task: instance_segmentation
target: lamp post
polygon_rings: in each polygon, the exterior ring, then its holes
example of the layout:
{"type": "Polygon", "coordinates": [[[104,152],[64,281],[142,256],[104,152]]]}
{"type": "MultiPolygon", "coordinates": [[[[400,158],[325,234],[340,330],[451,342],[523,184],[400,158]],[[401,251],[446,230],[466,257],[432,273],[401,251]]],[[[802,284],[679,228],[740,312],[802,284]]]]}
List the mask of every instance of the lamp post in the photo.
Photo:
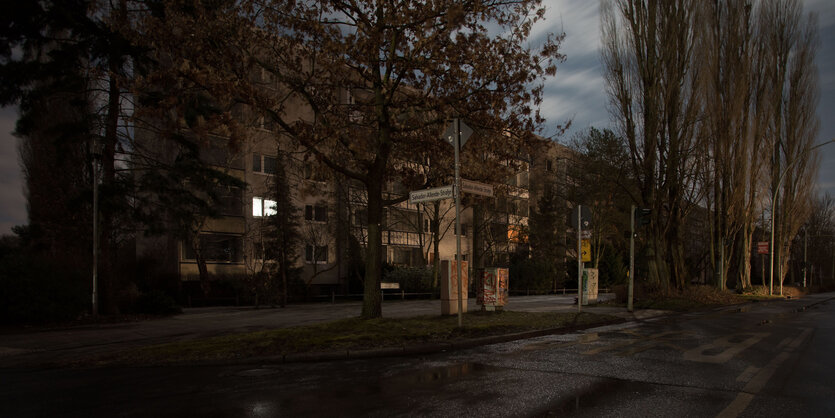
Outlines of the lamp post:
{"type": "Polygon", "coordinates": [[[99,172],[99,165],[105,144],[101,137],[96,136],[90,143],[90,152],[92,156],[93,190],[93,254],[92,277],[92,316],[98,316],[98,294],[97,290],[98,272],[99,239],[98,222],[98,194],[99,172]]]}
{"type": "MultiPolygon", "coordinates": [[[[775,218],[776,204],[780,188],[785,177],[785,176],[793,165],[801,160],[796,159],[789,164],[785,168],[778,179],[777,185],[773,191],[771,211],[771,235],[770,250],[771,254],[770,259],[770,270],[769,291],[769,295],[773,295],[774,258],[775,248],[775,234],[774,230],[775,224],[775,218]]],[[[804,152],[804,154],[828,144],[835,142],[835,138],[819,144],[810,148],[804,152]]],[[[780,280],[780,293],[782,296],[782,280],[780,280]]],[[[780,255],[778,257],[778,265],[781,265],[780,255]]]]}

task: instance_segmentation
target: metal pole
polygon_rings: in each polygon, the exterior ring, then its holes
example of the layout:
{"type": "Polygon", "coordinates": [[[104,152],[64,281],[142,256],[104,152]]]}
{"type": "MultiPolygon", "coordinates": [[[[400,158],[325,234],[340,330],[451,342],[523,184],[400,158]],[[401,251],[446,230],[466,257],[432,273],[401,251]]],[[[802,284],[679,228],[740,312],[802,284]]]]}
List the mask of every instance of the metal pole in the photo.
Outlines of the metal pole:
{"type": "Polygon", "coordinates": [[[454,146],[455,168],[455,178],[454,183],[456,231],[456,256],[457,284],[458,298],[457,302],[458,314],[458,328],[462,327],[463,296],[462,285],[461,250],[461,236],[460,213],[460,180],[459,159],[460,137],[460,118],[454,118],[455,130],[454,146]]]}
{"type": "Polygon", "coordinates": [[[631,205],[631,214],[630,221],[631,229],[630,240],[629,271],[628,295],[627,308],[628,312],[633,312],[634,266],[634,247],[635,225],[635,217],[636,205],[631,205]]]}
{"type": "Polygon", "coordinates": [[[719,276],[719,281],[718,286],[719,290],[724,290],[724,251],[725,242],[724,238],[720,238],[720,244],[719,249],[720,253],[719,276]]]}
{"type": "Polygon", "coordinates": [[[582,208],[580,204],[578,204],[577,209],[577,252],[578,274],[578,296],[577,301],[578,309],[578,313],[582,311],[582,269],[583,271],[581,248],[582,245],[581,240],[581,232],[582,228],[581,217],[582,208]]]}
{"type": "Polygon", "coordinates": [[[808,228],[804,228],[804,253],[803,276],[803,285],[804,289],[806,287],[807,277],[807,273],[808,263],[807,258],[808,236],[808,228]]]}
{"type": "Polygon", "coordinates": [[[97,285],[99,238],[98,231],[98,159],[94,155],[93,162],[93,244],[93,255],[92,278],[92,316],[98,316],[98,304],[97,285]]]}
{"type": "Polygon", "coordinates": [[[771,228],[770,253],[769,284],[769,296],[773,295],[774,257],[775,250],[774,246],[775,242],[775,234],[774,230],[775,224],[775,219],[776,201],[779,194],[779,186],[780,188],[779,181],[777,186],[773,192],[772,200],[771,215],[771,228]]]}

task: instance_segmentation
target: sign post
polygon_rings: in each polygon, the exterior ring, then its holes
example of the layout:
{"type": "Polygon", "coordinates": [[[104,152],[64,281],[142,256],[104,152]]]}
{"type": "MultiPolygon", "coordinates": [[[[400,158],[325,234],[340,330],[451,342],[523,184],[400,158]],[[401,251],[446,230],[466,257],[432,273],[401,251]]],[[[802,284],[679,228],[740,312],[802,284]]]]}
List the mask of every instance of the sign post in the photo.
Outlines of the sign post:
{"type": "MultiPolygon", "coordinates": [[[[578,274],[578,296],[577,300],[578,308],[578,312],[582,312],[582,288],[583,266],[584,259],[586,256],[583,252],[583,237],[584,233],[583,229],[591,229],[591,214],[590,209],[579,204],[574,209],[571,219],[571,225],[577,230],[577,252],[578,274]]],[[[587,252],[590,258],[590,246],[587,252]]]]}
{"type": "Polygon", "coordinates": [[[627,307],[628,312],[633,312],[634,276],[634,249],[635,227],[635,220],[636,206],[632,204],[631,209],[630,223],[631,227],[630,242],[629,267],[628,298],[627,307]]]}
{"type": "MultiPolygon", "coordinates": [[[[445,131],[442,138],[454,147],[455,175],[453,193],[455,198],[456,240],[456,265],[458,278],[462,277],[461,268],[462,264],[461,255],[461,242],[460,201],[461,187],[460,170],[460,148],[474,132],[458,118],[454,118],[445,131]]],[[[462,327],[463,297],[462,282],[460,278],[457,282],[458,289],[458,328],[462,327]]]]}

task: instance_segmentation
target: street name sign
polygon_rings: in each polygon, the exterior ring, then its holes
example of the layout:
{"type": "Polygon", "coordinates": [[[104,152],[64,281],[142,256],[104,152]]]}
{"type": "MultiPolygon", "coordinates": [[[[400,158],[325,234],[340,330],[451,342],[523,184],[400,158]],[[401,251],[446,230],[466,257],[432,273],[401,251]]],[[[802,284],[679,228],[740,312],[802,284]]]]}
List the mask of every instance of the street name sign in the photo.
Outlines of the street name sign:
{"type": "Polygon", "coordinates": [[[472,181],[471,180],[461,179],[461,192],[473,194],[490,197],[494,196],[493,186],[488,184],[472,181]]]}
{"type": "Polygon", "coordinates": [[[409,195],[409,202],[413,204],[416,203],[433,201],[445,199],[454,197],[453,190],[453,185],[444,186],[433,188],[414,191],[411,191],[409,195]]]}

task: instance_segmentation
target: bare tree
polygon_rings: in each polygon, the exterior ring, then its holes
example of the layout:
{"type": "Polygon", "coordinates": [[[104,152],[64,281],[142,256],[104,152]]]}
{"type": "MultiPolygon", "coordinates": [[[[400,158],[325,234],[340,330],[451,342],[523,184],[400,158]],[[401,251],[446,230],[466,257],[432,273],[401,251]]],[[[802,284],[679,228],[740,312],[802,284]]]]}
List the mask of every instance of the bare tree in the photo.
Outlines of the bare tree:
{"type": "Polygon", "coordinates": [[[776,266],[778,279],[782,282],[788,259],[779,256],[790,253],[792,239],[810,214],[812,199],[813,184],[819,164],[818,154],[809,150],[814,144],[819,124],[816,115],[818,100],[818,79],[815,61],[818,44],[817,18],[813,13],[804,19],[801,4],[795,0],[770,0],[762,3],[759,15],[759,26],[760,34],[767,56],[766,72],[770,88],[767,93],[767,99],[771,106],[766,125],[771,147],[771,193],[776,197],[774,219],[775,246],[773,250],[782,261],[781,265],[776,266]]]}
{"type": "Polygon", "coordinates": [[[710,261],[720,289],[725,289],[732,260],[737,258],[746,268],[740,270],[740,283],[750,285],[750,248],[756,199],[761,189],[755,180],[761,172],[762,154],[759,149],[763,137],[757,134],[753,121],[756,111],[763,105],[755,100],[757,96],[757,48],[754,40],[756,20],[752,2],[745,0],[725,0],[700,3],[699,61],[702,65],[700,90],[705,109],[700,132],[705,141],[709,157],[704,172],[707,204],[710,216],[710,261]]]}
{"type": "Polygon", "coordinates": [[[610,98],[610,110],[617,124],[618,133],[626,139],[630,155],[630,170],[639,186],[638,205],[652,208],[652,222],[649,228],[649,282],[663,288],[671,284],[680,287],[687,283],[689,274],[685,263],[683,243],[684,221],[693,204],[700,199],[697,177],[703,162],[699,157],[699,139],[695,130],[701,107],[696,92],[699,69],[694,60],[697,34],[695,2],[686,0],[671,1],[649,0],[638,1],[610,0],[601,5],[602,57],[607,92],[610,98]]]}

